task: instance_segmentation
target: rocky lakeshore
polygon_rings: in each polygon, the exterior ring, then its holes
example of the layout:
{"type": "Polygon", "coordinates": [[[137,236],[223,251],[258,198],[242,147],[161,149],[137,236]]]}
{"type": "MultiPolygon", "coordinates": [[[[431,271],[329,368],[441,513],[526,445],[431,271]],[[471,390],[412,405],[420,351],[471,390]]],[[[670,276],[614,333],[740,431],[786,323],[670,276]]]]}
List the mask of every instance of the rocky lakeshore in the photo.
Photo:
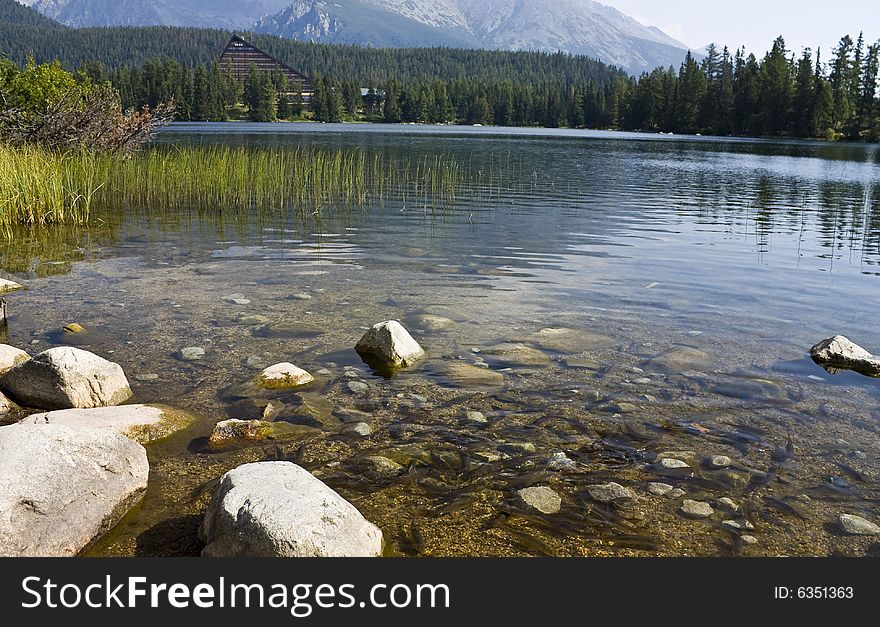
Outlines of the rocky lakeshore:
{"type": "MultiPolygon", "coordinates": [[[[665,416],[664,402],[688,386],[711,387],[727,399],[765,397],[769,409],[797,406],[792,394],[769,379],[730,378],[714,369],[711,353],[682,344],[632,364],[602,371],[619,344],[609,336],[569,327],[547,327],[498,343],[488,343],[454,359],[432,360],[431,339],[459,333],[461,322],[431,313],[409,317],[414,334],[430,339],[427,350],[396,320],[365,327],[355,352],[363,362],[329,363],[311,372],[288,361],[270,365],[249,356],[235,382],[218,391],[228,414],[201,437],[205,416],[164,404],[120,404],[139,400],[121,366],[82,349],[62,345],[33,355],[8,345],[0,346],[0,383],[8,426],[0,427],[0,447],[8,451],[0,497],[13,514],[0,533],[3,554],[114,553],[129,524],[144,516],[140,502],[147,494],[178,506],[183,516],[158,520],[137,538],[144,551],[161,542],[166,554],[264,556],[476,554],[509,555],[698,555],[709,551],[745,555],[794,554],[813,551],[870,552],[878,517],[860,501],[871,485],[875,460],[870,437],[861,445],[840,438],[826,465],[793,428],[775,433],[738,418],[749,405],[727,407],[728,419],[711,418],[695,406],[689,415],[665,416]],[[535,395],[558,366],[570,373],[568,388],[556,390],[551,404],[535,395]],[[167,450],[182,441],[195,456],[185,471],[168,474],[167,450]],[[25,458],[40,458],[38,480],[24,482],[25,458]],[[70,470],[98,465],[122,482],[70,470]],[[621,392],[609,395],[587,382],[610,378],[621,392]],[[97,493],[83,505],[71,498],[79,489],[97,493]],[[50,546],[34,542],[29,530],[51,540],[50,546]],[[260,513],[244,514],[241,502],[251,503],[260,513]]],[[[185,347],[175,354],[178,360],[199,363],[212,358],[202,347],[185,347]]],[[[255,328],[299,335],[302,327],[254,319],[255,328]]],[[[134,375],[135,388],[152,385],[158,376],[134,375]]]]}

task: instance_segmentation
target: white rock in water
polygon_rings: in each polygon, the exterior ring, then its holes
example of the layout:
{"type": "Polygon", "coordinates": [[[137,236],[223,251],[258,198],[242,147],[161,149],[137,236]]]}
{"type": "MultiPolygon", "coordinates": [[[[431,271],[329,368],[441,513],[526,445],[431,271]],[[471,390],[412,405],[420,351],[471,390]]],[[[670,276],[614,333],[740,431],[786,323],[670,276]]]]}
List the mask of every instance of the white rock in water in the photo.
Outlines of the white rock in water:
{"type": "Polygon", "coordinates": [[[15,347],[5,344],[0,344],[0,376],[13,368],[32,358],[28,353],[15,347]]]}
{"type": "Polygon", "coordinates": [[[301,467],[289,462],[262,462],[243,465],[227,473],[222,477],[214,498],[207,511],[198,535],[206,545],[202,553],[205,557],[375,557],[381,554],[383,547],[382,531],[363,517],[353,505],[301,467]]]}
{"type": "Polygon", "coordinates": [[[674,488],[674,486],[665,483],[653,482],[649,482],[647,488],[649,493],[655,496],[665,496],[669,494],[674,488]]]}
{"type": "Polygon", "coordinates": [[[587,491],[592,499],[602,503],[607,503],[632,500],[635,499],[635,494],[629,489],[617,483],[612,482],[605,484],[588,486],[587,491]]]}
{"type": "Polygon", "coordinates": [[[290,363],[285,362],[271,366],[263,370],[256,378],[256,384],[265,389],[289,389],[305,385],[314,381],[314,377],[306,371],[290,363]]]}
{"type": "Polygon", "coordinates": [[[721,455],[711,456],[712,457],[707,458],[706,462],[709,467],[714,468],[726,468],[730,467],[733,463],[733,461],[730,457],[721,455]]]}
{"type": "Polygon", "coordinates": [[[0,294],[4,294],[10,292],[22,289],[24,289],[23,286],[13,281],[8,280],[4,279],[0,279],[0,294]]]}
{"type": "Polygon", "coordinates": [[[859,516],[847,514],[841,514],[839,518],[839,522],[842,528],[847,534],[854,535],[858,535],[871,536],[880,535],[880,526],[877,525],[859,516]]]}
{"type": "Polygon", "coordinates": [[[399,322],[392,320],[377,324],[370,328],[356,345],[356,351],[367,361],[374,360],[387,367],[401,367],[410,366],[423,357],[425,353],[422,348],[399,322]]]}
{"type": "Polygon", "coordinates": [[[663,469],[672,470],[685,469],[690,468],[689,464],[681,460],[676,459],[672,458],[665,458],[660,460],[660,465],[663,469]]]}
{"type": "Polygon", "coordinates": [[[179,351],[179,356],[182,360],[187,361],[195,361],[200,359],[204,357],[206,353],[204,349],[200,347],[185,347],[179,351]]]}
{"type": "Polygon", "coordinates": [[[560,495],[549,487],[541,486],[521,489],[517,493],[524,503],[545,514],[549,515],[558,513],[561,509],[561,499],[560,495]]]}
{"type": "Polygon", "coordinates": [[[685,500],[682,505],[681,510],[682,514],[689,518],[698,519],[703,519],[711,517],[714,513],[713,508],[708,503],[692,500],[685,500]]]}
{"type": "Polygon", "coordinates": [[[358,394],[364,393],[369,390],[369,386],[367,384],[360,381],[351,381],[348,383],[348,387],[353,393],[358,394]]]}
{"type": "Polygon", "coordinates": [[[880,357],[874,355],[865,349],[840,334],[831,338],[827,339],[812,347],[810,353],[813,360],[817,363],[828,368],[838,368],[855,370],[861,373],[873,376],[880,376],[880,357]]]}
{"type": "Polygon", "coordinates": [[[138,404],[125,406],[59,410],[31,415],[18,423],[35,425],[46,424],[59,425],[74,428],[105,429],[132,439],[142,444],[147,444],[167,437],[189,426],[195,418],[184,412],[166,407],[138,404]]]}
{"type": "Polygon", "coordinates": [[[56,425],[17,425],[0,428],[0,556],[23,557],[63,557],[76,555],[108,530],[138,502],[146,489],[149,470],[146,452],[140,444],[107,430],[82,429],[56,425]]]}
{"type": "Polygon", "coordinates": [[[64,346],[47,350],[13,368],[0,379],[0,388],[15,401],[26,406],[49,409],[87,408],[118,405],[131,397],[132,393],[125,375],[121,367],[92,353],[73,347],[64,346]]]}

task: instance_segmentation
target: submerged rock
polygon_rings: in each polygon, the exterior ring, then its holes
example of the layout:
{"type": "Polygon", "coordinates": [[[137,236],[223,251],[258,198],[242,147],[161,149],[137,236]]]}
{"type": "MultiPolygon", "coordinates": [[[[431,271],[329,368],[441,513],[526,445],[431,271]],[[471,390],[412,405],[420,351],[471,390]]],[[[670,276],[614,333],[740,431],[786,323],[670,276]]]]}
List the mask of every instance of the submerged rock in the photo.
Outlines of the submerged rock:
{"type": "Polygon", "coordinates": [[[722,497],[715,502],[716,506],[727,511],[734,512],[738,512],[740,509],[739,505],[730,498],[728,497],[722,497]]]}
{"type": "Polygon", "coordinates": [[[261,388],[271,390],[280,390],[291,389],[305,385],[314,381],[314,377],[306,371],[290,363],[285,362],[271,366],[263,370],[255,379],[255,384],[261,388]]]}
{"type": "Polygon", "coordinates": [[[404,466],[384,456],[375,455],[364,458],[364,461],[368,463],[372,468],[374,470],[380,474],[389,476],[397,474],[403,470],[404,466]]]}
{"type": "Polygon", "coordinates": [[[811,348],[810,353],[814,362],[820,365],[830,372],[841,370],[852,370],[868,376],[880,377],[880,356],[875,356],[865,349],[840,334],[831,338],[824,340],[811,348]]]}
{"type": "Polygon", "coordinates": [[[255,337],[266,338],[299,339],[311,339],[326,334],[326,330],[312,324],[295,321],[284,321],[280,322],[265,324],[257,328],[253,333],[255,337]]]}
{"type": "Polygon", "coordinates": [[[506,365],[511,366],[538,366],[550,363],[550,359],[546,354],[539,350],[522,344],[512,343],[504,343],[482,349],[481,354],[489,355],[506,365]]]}
{"type": "Polygon", "coordinates": [[[447,330],[456,325],[454,321],[448,318],[431,314],[421,314],[410,317],[415,326],[426,331],[436,332],[447,330]]]}
{"type": "Polygon", "coordinates": [[[30,415],[18,423],[39,425],[44,424],[60,425],[72,428],[105,429],[132,439],[142,444],[146,444],[162,439],[188,427],[194,420],[193,416],[184,412],[167,407],[138,404],[113,407],[105,407],[85,409],[68,409],[30,415]]]}
{"type": "Polygon", "coordinates": [[[559,494],[551,488],[543,486],[520,489],[517,493],[523,502],[542,513],[550,515],[558,513],[561,509],[561,498],[559,494]]]}
{"type": "Polygon", "coordinates": [[[576,354],[607,349],[615,344],[613,339],[605,335],[584,330],[565,328],[544,328],[530,339],[537,345],[556,352],[571,354],[576,354]]]}
{"type": "Polygon", "coordinates": [[[674,490],[674,486],[669,484],[656,482],[649,482],[647,488],[649,493],[655,496],[666,496],[674,490]]]}
{"type": "Polygon", "coordinates": [[[0,556],[21,557],[63,557],[76,555],[107,531],[139,501],[146,489],[149,470],[146,452],[140,444],[107,430],[83,429],[50,424],[36,425],[18,424],[0,428],[0,513],[0,556]]]}
{"type": "Polygon", "coordinates": [[[196,361],[202,359],[206,353],[202,347],[185,347],[179,351],[178,356],[181,359],[185,361],[196,361]]]}
{"type": "Polygon", "coordinates": [[[44,409],[88,408],[118,405],[132,396],[129,384],[121,367],[92,353],[73,347],[64,346],[47,350],[13,368],[0,378],[0,388],[14,400],[23,405],[44,409]]]}
{"type": "Polygon", "coordinates": [[[688,499],[683,502],[680,510],[683,515],[689,518],[696,519],[703,519],[710,518],[714,513],[713,508],[707,503],[688,499]]]}
{"type": "Polygon", "coordinates": [[[72,323],[63,327],[63,332],[73,334],[77,334],[85,332],[86,329],[81,325],[77,323],[72,323]]]}
{"type": "Polygon", "coordinates": [[[588,486],[587,490],[591,498],[596,501],[603,503],[608,503],[632,500],[635,500],[635,494],[629,489],[617,483],[611,482],[606,484],[594,485],[588,486]]]}
{"type": "Polygon", "coordinates": [[[272,436],[275,432],[276,423],[269,422],[258,420],[251,420],[229,419],[216,424],[209,439],[210,443],[215,445],[228,443],[233,441],[242,440],[256,440],[265,439],[272,436]]]}
{"type": "Polygon", "coordinates": [[[0,344],[0,375],[4,374],[13,368],[32,358],[27,352],[12,346],[5,344],[0,344]]]}
{"type": "Polygon", "coordinates": [[[712,365],[712,357],[706,352],[696,348],[688,346],[676,346],[654,357],[649,363],[650,367],[669,373],[682,373],[688,371],[699,371],[707,369],[712,365]]]}
{"type": "Polygon", "coordinates": [[[384,368],[399,368],[411,366],[423,357],[425,353],[422,348],[399,322],[392,320],[373,325],[363,336],[355,348],[359,355],[369,364],[384,368]]]}
{"type": "Polygon", "coordinates": [[[473,410],[466,411],[466,416],[467,420],[477,423],[486,423],[489,421],[486,417],[482,412],[473,410]]]}
{"type": "Polygon", "coordinates": [[[206,545],[202,553],[205,557],[375,557],[381,555],[383,544],[382,532],[363,517],[354,506],[303,468],[288,462],[262,462],[243,465],[224,475],[199,530],[199,537],[206,545]]]}
{"type": "Polygon", "coordinates": [[[682,470],[691,468],[689,464],[681,460],[673,458],[664,458],[659,461],[658,465],[660,469],[667,470],[682,470]]]}
{"type": "Polygon", "coordinates": [[[369,390],[369,386],[361,381],[350,381],[347,385],[350,391],[356,394],[361,394],[366,392],[369,390]]]}
{"type": "Polygon", "coordinates": [[[449,364],[446,369],[447,376],[457,385],[463,387],[488,387],[499,386],[504,383],[504,377],[502,373],[485,368],[482,368],[468,364],[456,361],[449,364]]]}
{"type": "Polygon", "coordinates": [[[859,516],[847,514],[841,514],[839,517],[839,523],[844,532],[850,535],[875,536],[880,534],[880,526],[877,525],[859,516]]]}
{"type": "Polygon", "coordinates": [[[719,455],[706,458],[705,463],[709,468],[714,468],[718,469],[731,467],[733,461],[730,457],[719,455]]]}

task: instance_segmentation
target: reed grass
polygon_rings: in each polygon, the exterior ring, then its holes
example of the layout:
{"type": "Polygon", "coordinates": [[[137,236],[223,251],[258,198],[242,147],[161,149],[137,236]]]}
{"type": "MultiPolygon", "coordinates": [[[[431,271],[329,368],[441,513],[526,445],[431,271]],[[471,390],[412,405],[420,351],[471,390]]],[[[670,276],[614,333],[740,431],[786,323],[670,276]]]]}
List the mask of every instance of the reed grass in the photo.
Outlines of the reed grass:
{"type": "Polygon", "coordinates": [[[222,146],[161,146],[127,157],[81,151],[64,153],[31,147],[0,146],[0,229],[10,238],[13,225],[86,224],[95,211],[136,209],[160,212],[179,209],[219,212],[246,209],[298,211],[320,217],[322,211],[380,204],[393,197],[431,211],[454,204],[461,171],[455,160],[439,155],[424,158],[415,163],[402,159],[391,159],[379,154],[368,157],[363,149],[337,150],[307,147],[277,148],[253,148],[222,146]]]}

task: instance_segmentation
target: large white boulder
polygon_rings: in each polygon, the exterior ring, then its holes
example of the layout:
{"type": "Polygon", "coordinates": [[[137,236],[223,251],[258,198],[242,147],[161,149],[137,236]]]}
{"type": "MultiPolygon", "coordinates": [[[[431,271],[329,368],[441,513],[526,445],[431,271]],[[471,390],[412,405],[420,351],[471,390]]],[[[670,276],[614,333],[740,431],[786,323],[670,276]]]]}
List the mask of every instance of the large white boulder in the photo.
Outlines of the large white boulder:
{"type": "Polygon", "coordinates": [[[0,375],[1,375],[31,358],[29,354],[22,350],[6,344],[0,344],[0,375]]]}
{"type": "Polygon", "coordinates": [[[409,367],[424,356],[424,350],[398,321],[392,320],[373,325],[363,336],[355,348],[359,355],[369,363],[392,368],[409,367]]]}
{"type": "Polygon", "coordinates": [[[326,485],[301,467],[289,462],[258,462],[244,465],[224,474],[199,530],[199,537],[206,545],[202,553],[205,557],[375,557],[381,554],[383,546],[382,532],[363,517],[355,507],[326,485]]]}
{"type": "Polygon", "coordinates": [[[195,418],[189,414],[169,407],[137,404],[131,405],[82,409],[70,409],[53,411],[31,415],[20,421],[19,424],[47,424],[60,425],[74,428],[105,429],[130,438],[142,444],[147,444],[167,437],[189,426],[195,418]]]}
{"type": "Polygon", "coordinates": [[[812,347],[810,352],[813,360],[827,369],[850,369],[869,376],[880,376],[880,357],[874,355],[842,335],[838,335],[823,341],[812,347]]]}
{"type": "Polygon", "coordinates": [[[76,555],[116,524],[141,498],[147,486],[149,468],[145,449],[132,440],[106,430],[96,430],[53,425],[25,425],[18,424],[0,428],[0,556],[60,557],[76,555]]]}
{"type": "Polygon", "coordinates": [[[118,405],[131,397],[132,393],[125,375],[120,366],[87,351],[67,346],[48,349],[13,368],[0,379],[0,389],[21,405],[45,409],[87,408],[118,405]]]}

